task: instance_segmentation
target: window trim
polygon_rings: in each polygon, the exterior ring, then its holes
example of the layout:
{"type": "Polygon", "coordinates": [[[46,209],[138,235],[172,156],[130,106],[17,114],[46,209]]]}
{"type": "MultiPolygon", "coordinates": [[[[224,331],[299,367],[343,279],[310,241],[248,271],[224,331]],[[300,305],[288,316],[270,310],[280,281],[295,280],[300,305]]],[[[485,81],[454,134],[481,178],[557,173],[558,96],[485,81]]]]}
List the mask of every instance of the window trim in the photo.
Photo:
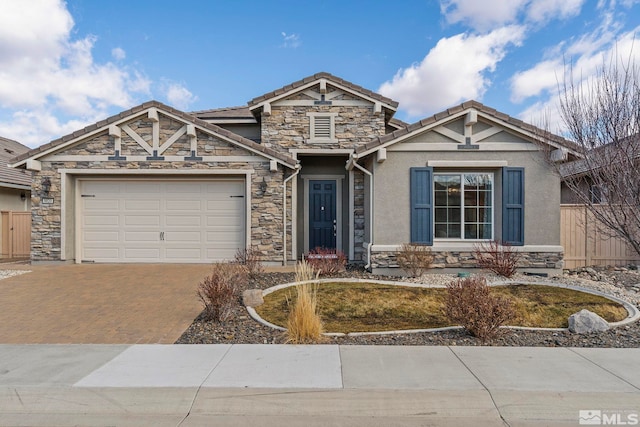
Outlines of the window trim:
{"type": "Polygon", "coordinates": [[[495,183],[495,172],[489,171],[457,171],[447,171],[433,172],[432,200],[433,212],[432,223],[433,243],[440,242],[485,242],[495,240],[495,218],[496,214],[495,197],[496,190],[495,183]],[[491,179],[491,237],[487,239],[468,239],[464,238],[464,228],[465,224],[464,217],[464,175],[478,175],[480,174],[490,175],[491,179]],[[461,203],[460,207],[461,211],[461,220],[460,224],[462,237],[458,238],[440,238],[436,236],[436,214],[435,189],[436,177],[439,175],[457,175],[461,177],[461,203]]]}
{"type": "Polygon", "coordinates": [[[328,112],[312,112],[306,114],[309,118],[309,138],[306,142],[319,143],[328,143],[337,142],[335,135],[335,117],[339,114],[328,112]],[[321,137],[316,137],[316,118],[325,118],[329,117],[329,131],[330,135],[329,138],[321,137]]]}

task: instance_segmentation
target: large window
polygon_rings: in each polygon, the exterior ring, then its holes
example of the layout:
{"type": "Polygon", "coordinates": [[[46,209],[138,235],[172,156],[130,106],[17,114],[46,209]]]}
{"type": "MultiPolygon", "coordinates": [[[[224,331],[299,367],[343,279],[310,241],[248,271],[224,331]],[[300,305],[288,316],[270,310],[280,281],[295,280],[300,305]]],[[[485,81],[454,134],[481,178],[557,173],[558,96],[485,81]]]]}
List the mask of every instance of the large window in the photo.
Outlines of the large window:
{"type": "Polygon", "coordinates": [[[435,173],[434,178],[434,200],[435,216],[434,220],[435,238],[450,239],[493,239],[493,173],[435,173]]]}

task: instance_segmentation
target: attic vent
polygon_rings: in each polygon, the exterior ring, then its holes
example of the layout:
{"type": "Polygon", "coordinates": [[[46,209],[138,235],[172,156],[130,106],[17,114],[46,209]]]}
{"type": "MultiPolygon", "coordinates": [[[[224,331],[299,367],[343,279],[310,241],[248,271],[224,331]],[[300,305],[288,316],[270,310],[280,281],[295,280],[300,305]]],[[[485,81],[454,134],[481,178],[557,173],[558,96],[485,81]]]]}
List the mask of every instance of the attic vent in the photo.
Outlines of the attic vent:
{"type": "Polygon", "coordinates": [[[319,116],[315,117],[314,138],[327,138],[325,139],[331,138],[331,117],[327,116],[319,116]]]}
{"type": "Polygon", "coordinates": [[[317,142],[329,142],[335,140],[335,125],[334,121],[336,113],[308,113],[310,120],[310,140],[317,142]]]}

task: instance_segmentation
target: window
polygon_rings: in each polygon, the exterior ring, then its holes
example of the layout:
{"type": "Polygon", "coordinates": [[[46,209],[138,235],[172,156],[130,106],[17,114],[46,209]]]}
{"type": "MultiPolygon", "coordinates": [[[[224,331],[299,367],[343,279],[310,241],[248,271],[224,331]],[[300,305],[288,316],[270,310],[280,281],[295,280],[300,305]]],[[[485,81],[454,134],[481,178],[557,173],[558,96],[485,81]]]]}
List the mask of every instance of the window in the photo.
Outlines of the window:
{"type": "Polygon", "coordinates": [[[442,173],[433,175],[434,186],[434,207],[435,211],[434,226],[434,237],[446,239],[493,239],[493,173],[442,173]]]}
{"type": "Polygon", "coordinates": [[[608,202],[608,190],[606,186],[598,185],[590,185],[590,199],[591,203],[596,204],[603,204],[608,202]]]}
{"type": "Polygon", "coordinates": [[[317,142],[330,142],[335,140],[335,126],[334,119],[336,115],[335,113],[308,113],[310,120],[310,141],[317,142]]]}

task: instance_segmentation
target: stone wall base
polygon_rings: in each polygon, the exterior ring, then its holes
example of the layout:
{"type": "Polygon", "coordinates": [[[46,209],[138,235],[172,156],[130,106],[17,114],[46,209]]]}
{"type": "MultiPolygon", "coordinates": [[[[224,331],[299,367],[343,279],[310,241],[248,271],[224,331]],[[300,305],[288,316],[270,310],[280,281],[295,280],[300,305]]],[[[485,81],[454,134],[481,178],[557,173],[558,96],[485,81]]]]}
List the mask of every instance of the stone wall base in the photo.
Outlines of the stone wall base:
{"type": "MultiPolygon", "coordinates": [[[[562,275],[564,263],[563,258],[563,252],[532,252],[520,251],[521,257],[518,267],[518,271],[527,273],[538,274],[545,274],[551,276],[562,275]]],[[[426,273],[453,273],[461,271],[479,271],[476,258],[472,252],[464,251],[433,251],[434,259],[431,267],[426,273]]],[[[404,275],[403,271],[398,265],[395,251],[372,251],[371,256],[371,271],[375,274],[379,274],[397,276],[404,275]]]]}

